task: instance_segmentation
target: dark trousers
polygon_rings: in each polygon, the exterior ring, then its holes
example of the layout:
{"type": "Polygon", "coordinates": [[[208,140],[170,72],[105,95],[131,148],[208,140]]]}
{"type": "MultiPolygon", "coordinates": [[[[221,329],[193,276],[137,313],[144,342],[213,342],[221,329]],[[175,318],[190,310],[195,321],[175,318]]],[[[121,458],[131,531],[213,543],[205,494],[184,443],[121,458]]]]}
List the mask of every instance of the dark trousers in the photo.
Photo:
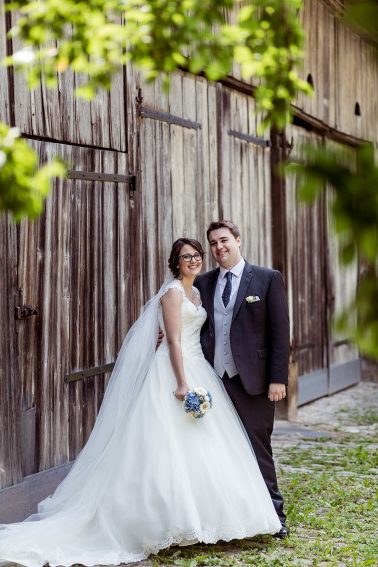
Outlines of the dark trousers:
{"type": "Polygon", "coordinates": [[[278,516],[284,525],[286,518],[283,509],[283,499],[278,487],[274,462],[273,460],[271,444],[271,436],[273,428],[275,408],[275,403],[268,399],[267,394],[257,395],[251,395],[246,392],[238,375],[231,378],[226,373],[223,377],[223,383],[229,396],[232,401],[249,437],[256,456],[259,467],[268,489],[278,516]]]}

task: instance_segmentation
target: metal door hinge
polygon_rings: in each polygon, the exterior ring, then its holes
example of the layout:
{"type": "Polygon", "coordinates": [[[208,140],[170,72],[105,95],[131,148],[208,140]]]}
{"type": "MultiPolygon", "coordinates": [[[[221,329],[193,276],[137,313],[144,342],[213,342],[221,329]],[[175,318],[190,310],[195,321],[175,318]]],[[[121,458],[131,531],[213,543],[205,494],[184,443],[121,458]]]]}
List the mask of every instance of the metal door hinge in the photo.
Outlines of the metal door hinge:
{"type": "Polygon", "coordinates": [[[94,367],[87,369],[70,373],[67,373],[64,377],[64,382],[67,383],[98,375],[110,372],[113,370],[115,363],[108,363],[103,365],[94,367]]]}
{"type": "Polygon", "coordinates": [[[16,319],[26,319],[36,315],[38,315],[38,310],[29,305],[24,305],[20,306],[16,306],[15,309],[15,315],[16,319]]]}
{"type": "Polygon", "coordinates": [[[38,315],[38,310],[32,306],[24,303],[24,290],[21,288],[19,288],[17,296],[18,296],[17,303],[19,304],[15,306],[15,318],[20,320],[21,319],[26,319],[36,315],[38,315]]]}
{"type": "Polygon", "coordinates": [[[67,174],[67,179],[75,179],[87,181],[107,182],[120,184],[127,184],[130,186],[130,190],[135,191],[136,187],[136,176],[131,173],[129,175],[125,175],[116,173],[103,173],[90,171],[90,172],[87,171],[69,170],[67,174]]]}

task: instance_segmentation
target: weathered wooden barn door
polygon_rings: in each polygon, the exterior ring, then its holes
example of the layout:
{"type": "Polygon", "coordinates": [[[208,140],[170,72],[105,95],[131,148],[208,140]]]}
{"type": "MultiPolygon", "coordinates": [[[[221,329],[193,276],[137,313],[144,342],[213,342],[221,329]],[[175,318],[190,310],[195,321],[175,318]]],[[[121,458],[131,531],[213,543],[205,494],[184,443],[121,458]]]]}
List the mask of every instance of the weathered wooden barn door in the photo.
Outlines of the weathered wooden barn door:
{"type": "MultiPolygon", "coordinates": [[[[298,203],[298,179],[288,175],[286,198],[287,207],[288,251],[288,287],[292,326],[292,343],[295,356],[299,364],[298,405],[302,404],[322,396],[331,394],[360,380],[360,363],[357,349],[348,341],[347,337],[338,335],[334,326],[335,316],[346,308],[353,298],[357,287],[358,275],[357,263],[346,268],[340,264],[339,257],[340,245],[333,228],[333,219],[330,212],[331,202],[330,193],[323,191],[319,199],[311,205],[298,203]]],[[[293,126],[288,131],[288,138],[293,140],[292,159],[299,155],[301,144],[310,142],[315,145],[331,144],[315,133],[293,126]]],[[[349,149],[350,159],[353,159],[353,150],[349,149]]]]}
{"type": "Polygon", "coordinates": [[[272,266],[272,240],[271,227],[272,221],[270,159],[270,143],[269,136],[262,137],[258,132],[259,119],[255,111],[255,100],[250,96],[218,84],[216,113],[213,118],[217,123],[217,134],[218,149],[217,172],[219,188],[219,210],[220,218],[231,219],[239,226],[242,236],[242,253],[249,262],[266,266],[272,266]]]}
{"type": "Polygon", "coordinates": [[[18,350],[15,338],[17,328],[14,313],[14,306],[11,300],[17,288],[17,235],[16,226],[10,222],[7,215],[1,215],[0,220],[0,263],[1,267],[0,288],[0,315],[1,319],[0,332],[0,343],[1,347],[0,354],[0,488],[14,484],[20,481],[22,474],[20,462],[20,449],[18,441],[18,408],[15,398],[19,387],[18,350]]]}
{"type": "Polygon", "coordinates": [[[18,400],[10,399],[19,414],[19,438],[14,451],[20,452],[12,466],[21,468],[23,477],[74,460],[89,435],[102,400],[107,378],[123,338],[139,308],[140,298],[133,273],[139,269],[139,258],[133,255],[133,237],[135,221],[132,204],[134,199],[135,179],[127,173],[125,153],[34,141],[42,161],[59,154],[70,165],[70,178],[56,184],[47,201],[45,213],[35,222],[23,221],[17,230],[17,285],[15,300],[16,333],[18,346],[18,379],[12,394],[18,400]]]}
{"type": "MultiPolygon", "coordinates": [[[[178,74],[173,77],[169,95],[163,95],[160,84],[139,87],[136,108],[135,107],[139,142],[138,160],[140,169],[140,177],[142,220],[142,236],[143,276],[141,280],[145,300],[154,293],[168,272],[167,262],[172,242],[181,236],[197,238],[206,246],[206,227],[209,222],[218,216],[218,190],[216,168],[216,123],[214,122],[216,98],[215,86],[211,86],[204,79],[178,74]]],[[[211,266],[208,254],[205,261],[206,268],[211,266]]]]}
{"type": "MultiPolygon", "coordinates": [[[[271,246],[270,141],[257,136],[258,121],[254,112],[254,103],[251,97],[223,86],[207,83],[204,79],[183,74],[176,74],[172,79],[170,91],[167,96],[163,95],[160,84],[139,88],[136,108],[139,142],[140,183],[142,194],[143,239],[147,244],[143,250],[144,272],[146,276],[144,290],[147,298],[155,291],[166,273],[167,260],[172,241],[182,235],[198,238],[206,245],[206,228],[210,221],[228,217],[238,224],[243,234],[243,253],[251,262],[272,265],[271,246]]],[[[210,254],[206,255],[205,270],[213,266],[210,254]]]]}
{"type": "MultiPolygon", "coordinates": [[[[354,299],[358,283],[358,264],[357,260],[345,267],[340,261],[340,235],[336,237],[333,217],[331,213],[332,201],[332,195],[329,191],[327,201],[327,215],[326,230],[328,250],[327,260],[328,276],[328,288],[329,334],[329,382],[328,393],[332,393],[358,382],[361,376],[361,370],[358,349],[349,341],[347,336],[336,329],[335,321],[339,315],[347,309],[354,299]]],[[[341,159],[350,164],[355,162],[355,151],[353,147],[339,144],[326,140],[326,147],[338,148],[342,155],[341,159]]],[[[355,325],[359,324],[355,319],[355,325]]]]}
{"type": "MultiPolygon", "coordinates": [[[[327,264],[326,219],[326,205],[324,195],[311,206],[298,201],[299,180],[293,176],[288,176],[286,187],[287,246],[288,268],[287,282],[291,324],[291,342],[294,356],[298,363],[299,371],[298,394],[298,404],[300,405],[328,393],[328,355],[329,333],[328,309],[329,299],[327,264]]],[[[287,138],[292,141],[293,146],[290,158],[300,157],[300,146],[304,143],[322,144],[322,138],[311,132],[293,126],[287,130],[287,138]]]]}

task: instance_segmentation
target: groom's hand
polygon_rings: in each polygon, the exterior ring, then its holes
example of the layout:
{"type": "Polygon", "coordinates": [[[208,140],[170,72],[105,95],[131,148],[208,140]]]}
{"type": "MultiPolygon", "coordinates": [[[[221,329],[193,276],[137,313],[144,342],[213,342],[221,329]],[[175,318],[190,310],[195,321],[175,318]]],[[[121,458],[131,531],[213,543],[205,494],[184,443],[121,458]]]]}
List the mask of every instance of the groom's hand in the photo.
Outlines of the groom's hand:
{"type": "Polygon", "coordinates": [[[276,383],[272,383],[269,385],[268,396],[269,400],[272,401],[279,401],[285,398],[286,396],[286,387],[284,384],[276,383]]]}
{"type": "Polygon", "coordinates": [[[159,347],[164,338],[164,334],[161,328],[159,326],[159,329],[157,341],[156,345],[155,350],[159,347]]]}

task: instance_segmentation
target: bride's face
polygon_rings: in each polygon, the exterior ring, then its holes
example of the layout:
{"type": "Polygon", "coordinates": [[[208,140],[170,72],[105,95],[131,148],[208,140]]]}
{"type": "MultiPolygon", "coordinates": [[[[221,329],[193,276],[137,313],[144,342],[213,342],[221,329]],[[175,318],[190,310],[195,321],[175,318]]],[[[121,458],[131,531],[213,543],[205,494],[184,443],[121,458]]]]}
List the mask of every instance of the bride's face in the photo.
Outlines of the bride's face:
{"type": "Polygon", "coordinates": [[[202,255],[193,247],[187,244],[185,244],[180,251],[178,268],[179,267],[181,277],[196,277],[201,270],[202,266],[202,255]]]}

